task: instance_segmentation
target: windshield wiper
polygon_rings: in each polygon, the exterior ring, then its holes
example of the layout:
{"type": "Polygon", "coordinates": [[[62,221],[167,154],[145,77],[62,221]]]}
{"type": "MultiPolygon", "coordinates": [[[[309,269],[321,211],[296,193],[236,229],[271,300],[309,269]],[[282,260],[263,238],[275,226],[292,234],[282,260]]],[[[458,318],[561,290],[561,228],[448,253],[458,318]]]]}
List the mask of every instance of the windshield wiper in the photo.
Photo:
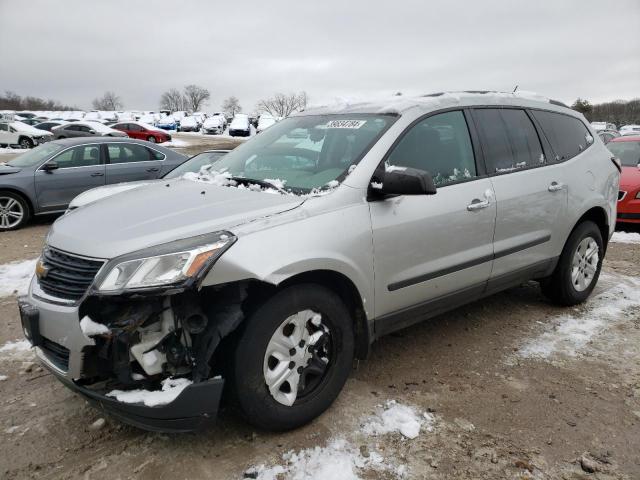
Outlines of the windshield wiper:
{"type": "Polygon", "coordinates": [[[229,179],[238,182],[236,183],[247,184],[255,184],[260,186],[264,188],[272,188],[284,194],[289,194],[284,188],[280,187],[273,183],[266,180],[261,180],[244,177],[233,176],[229,179]]]}

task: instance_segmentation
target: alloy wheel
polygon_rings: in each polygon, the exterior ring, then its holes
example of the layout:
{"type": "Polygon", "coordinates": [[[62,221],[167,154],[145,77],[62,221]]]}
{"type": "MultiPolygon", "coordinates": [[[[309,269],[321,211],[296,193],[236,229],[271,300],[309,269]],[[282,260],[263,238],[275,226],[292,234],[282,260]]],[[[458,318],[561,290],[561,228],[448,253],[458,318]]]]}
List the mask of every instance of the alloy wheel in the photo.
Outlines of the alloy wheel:
{"type": "Polygon", "coordinates": [[[25,214],[23,206],[19,201],[12,197],[2,196],[0,199],[0,228],[5,229],[10,229],[20,224],[25,214]]]}

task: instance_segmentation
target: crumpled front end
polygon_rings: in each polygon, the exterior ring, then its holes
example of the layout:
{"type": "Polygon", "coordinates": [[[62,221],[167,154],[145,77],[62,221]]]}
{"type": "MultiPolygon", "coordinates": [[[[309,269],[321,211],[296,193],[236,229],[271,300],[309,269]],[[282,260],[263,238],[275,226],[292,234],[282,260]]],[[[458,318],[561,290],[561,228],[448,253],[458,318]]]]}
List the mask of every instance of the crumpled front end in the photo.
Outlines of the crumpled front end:
{"type": "Polygon", "coordinates": [[[68,387],[84,396],[93,403],[125,422],[141,428],[159,431],[190,431],[205,427],[215,419],[224,387],[222,363],[216,354],[222,339],[235,329],[243,319],[242,304],[246,296],[246,285],[240,283],[200,288],[198,281],[184,286],[149,290],[144,292],[104,295],[89,287],[105,262],[59,252],[54,256],[45,258],[31,284],[28,295],[18,299],[24,334],[36,348],[36,353],[41,362],[68,387]]]}

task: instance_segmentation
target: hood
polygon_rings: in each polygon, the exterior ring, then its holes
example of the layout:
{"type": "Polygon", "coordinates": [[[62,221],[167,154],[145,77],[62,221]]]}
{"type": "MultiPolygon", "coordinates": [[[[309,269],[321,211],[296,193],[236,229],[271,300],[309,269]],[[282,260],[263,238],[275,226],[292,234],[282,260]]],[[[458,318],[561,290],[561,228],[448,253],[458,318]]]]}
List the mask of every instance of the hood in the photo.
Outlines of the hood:
{"type": "Polygon", "coordinates": [[[139,188],[134,188],[74,210],[60,218],[53,224],[48,239],[48,244],[56,248],[84,256],[110,259],[131,252],[176,240],[226,229],[233,231],[233,227],[259,218],[290,210],[302,204],[305,199],[301,197],[263,193],[182,179],[161,181],[139,188]]]}
{"type": "Polygon", "coordinates": [[[3,175],[17,173],[21,171],[21,169],[17,167],[15,167],[5,164],[0,164],[0,175],[3,175]]]}
{"type": "Polygon", "coordinates": [[[155,182],[159,182],[163,180],[142,180],[144,181],[139,181],[107,185],[91,189],[80,194],[71,201],[68,208],[73,209],[81,207],[98,200],[132,189],[148,185],[155,182]]]}
{"type": "Polygon", "coordinates": [[[622,174],[620,180],[620,186],[628,188],[636,188],[640,187],[640,168],[631,166],[632,167],[623,166],[622,170],[622,174]]]}

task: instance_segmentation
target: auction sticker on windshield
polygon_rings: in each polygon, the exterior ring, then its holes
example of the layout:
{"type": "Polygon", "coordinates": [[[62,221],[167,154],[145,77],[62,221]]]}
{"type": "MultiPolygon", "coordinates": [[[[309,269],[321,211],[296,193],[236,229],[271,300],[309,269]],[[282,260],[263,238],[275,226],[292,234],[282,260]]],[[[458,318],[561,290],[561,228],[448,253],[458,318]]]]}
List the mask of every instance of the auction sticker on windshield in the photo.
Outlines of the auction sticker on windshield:
{"type": "Polygon", "coordinates": [[[358,129],[363,126],[366,122],[366,120],[332,120],[327,123],[327,128],[355,129],[358,129]]]}

